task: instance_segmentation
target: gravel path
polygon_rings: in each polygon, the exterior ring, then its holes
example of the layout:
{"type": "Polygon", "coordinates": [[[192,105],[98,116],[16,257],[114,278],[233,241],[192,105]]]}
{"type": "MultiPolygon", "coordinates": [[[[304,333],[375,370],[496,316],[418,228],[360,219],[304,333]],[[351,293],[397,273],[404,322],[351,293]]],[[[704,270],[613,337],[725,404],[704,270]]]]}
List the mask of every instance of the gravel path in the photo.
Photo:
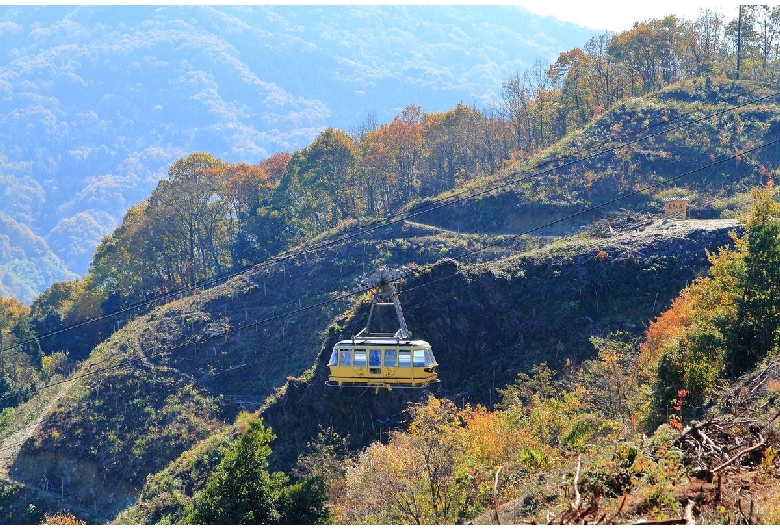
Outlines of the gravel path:
{"type": "Polygon", "coordinates": [[[47,415],[51,412],[61,398],[66,395],[75,380],[72,380],[61,383],[56,391],[40,410],[38,410],[36,415],[16,432],[0,440],[0,480],[7,481],[13,481],[10,477],[10,470],[20,451],[25,442],[32,437],[36,429],[47,415]]]}

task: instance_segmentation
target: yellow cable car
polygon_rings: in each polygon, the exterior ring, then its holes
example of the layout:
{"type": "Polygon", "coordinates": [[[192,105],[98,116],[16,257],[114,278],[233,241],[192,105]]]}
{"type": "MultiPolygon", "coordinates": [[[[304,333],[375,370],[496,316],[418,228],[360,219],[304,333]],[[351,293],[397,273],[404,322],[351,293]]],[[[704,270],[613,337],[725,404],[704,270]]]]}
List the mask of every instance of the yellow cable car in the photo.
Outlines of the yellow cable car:
{"type": "Polygon", "coordinates": [[[370,338],[356,337],[352,339],[342,340],[334,346],[329,364],[330,371],[329,384],[376,387],[411,387],[424,386],[437,381],[436,362],[429,344],[421,340],[403,340],[391,337],[387,338],[370,337],[370,338]]]}
{"type": "Polygon", "coordinates": [[[375,387],[378,393],[380,388],[407,388],[422,387],[438,381],[436,371],[437,365],[430,344],[424,340],[412,339],[405,322],[399,300],[392,282],[408,274],[408,268],[393,271],[380,270],[376,275],[365,280],[360,284],[363,289],[374,289],[367,326],[352,338],[343,340],[334,345],[329,363],[330,377],[326,384],[330,386],[344,386],[375,387]],[[376,308],[382,306],[394,306],[399,325],[398,331],[394,333],[373,332],[371,327],[376,308]]]}

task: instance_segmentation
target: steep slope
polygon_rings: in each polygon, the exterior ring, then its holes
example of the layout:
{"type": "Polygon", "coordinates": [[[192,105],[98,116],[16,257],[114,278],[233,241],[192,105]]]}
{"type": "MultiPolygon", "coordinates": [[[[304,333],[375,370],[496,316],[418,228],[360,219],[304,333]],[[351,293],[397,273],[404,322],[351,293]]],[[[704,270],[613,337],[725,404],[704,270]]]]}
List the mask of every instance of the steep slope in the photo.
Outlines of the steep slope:
{"type": "MultiPolygon", "coordinates": [[[[147,476],[174,465],[176,481],[164,474],[154,479],[142,498],[159,508],[153,514],[134,512],[131,520],[158,521],[181,506],[161,499],[186,498],[204,472],[191,473],[182,452],[192,449],[202,463],[215,461],[220,445],[212,436],[226,437],[240,409],[259,410],[279,437],[274,445],[274,467],[287,470],[321,423],[348,434],[357,448],[403,422],[402,412],[408,401],[421,398],[425,392],[364,393],[326,388],[328,348],[339,338],[349,336],[364,325],[367,308],[348,296],[354,278],[381,265],[430,264],[447,257],[432,268],[422,267],[400,287],[408,323],[415,334],[432,342],[443,382],[431,390],[456,402],[494,404],[494,391],[543,360],[559,370],[594,355],[589,339],[618,329],[640,336],[650,318],[658,314],[686,283],[707,270],[705,251],[729,243],[728,231],[736,225],[726,220],[653,221],[661,204],[646,188],[669,190],[653,168],[680,171],[703,164],[682,146],[678,157],[673,138],[631,156],[647,173],[636,171],[625,184],[624,166],[607,156],[578,160],[572,152],[549,151],[544,160],[576,159],[568,176],[546,181],[547,176],[504,184],[513,188],[453,202],[410,223],[397,224],[260,267],[219,286],[164,305],[132,323],[94,350],[66,401],[47,417],[15,461],[13,478],[34,488],[43,476],[62,485],[62,497],[91,510],[94,520],[110,519],[140,491],[147,476]],[[619,206],[636,208],[640,211],[602,219],[583,232],[580,228],[619,206]],[[655,165],[654,150],[675,154],[675,166],[655,165]],[[528,234],[578,233],[562,239],[536,240],[528,234]],[[87,471],[78,478],[58,470],[78,464],[87,471]],[[209,450],[197,443],[208,439],[209,450]]],[[[728,149],[719,143],[718,152],[737,169],[717,177],[729,183],[731,196],[759,175],[757,155],[738,160],[725,154],[728,149]]],[[[739,203],[729,203],[701,183],[691,183],[696,217],[727,212],[739,203]]],[[[613,130],[607,120],[568,141],[594,149],[599,131],[613,130]]],[[[774,102],[763,120],[771,124],[755,137],[767,139],[777,112],[774,102]]],[[[632,102],[631,124],[644,115],[643,102],[632,102]]],[[[701,138],[700,156],[714,148],[701,138]]],[[[736,100],[750,94],[735,84],[736,100]]],[[[658,109],[659,121],[669,115],[658,109]]]]}
{"type": "Polygon", "coordinates": [[[91,510],[89,516],[104,521],[126,505],[131,499],[116,492],[139,491],[147,475],[159,471],[183,452],[234,420],[240,409],[257,409],[291,375],[300,374],[311,367],[322,345],[322,334],[334,317],[351,306],[351,287],[364,270],[372,272],[380,264],[429,263],[439,259],[442,247],[456,256],[475,244],[475,238],[439,233],[419,227],[395,225],[373,232],[368,240],[345,240],[315,252],[303,252],[236,277],[222,285],[164,305],[125,326],[91,353],[69,394],[41,424],[13,464],[12,479],[36,488],[42,477],[60,484],[63,500],[91,510]]]}
{"type": "MultiPolygon", "coordinates": [[[[648,323],[690,280],[707,271],[706,251],[731,243],[728,233],[736,227],[734,220],[655,222],[601,239],[576,238],[534,251],[476,264],[445,261],[403,285],[402,294],[406,318],[414,333],[430,342],[440,365],[438,372],[441,382],[430,391],[457,402],[479,403],[490,406],[498,399],[494,390],[514,381],[518,372],[527,372],[536,364],[546,360],[555,370],[564,370],[569,362],[576,364],[595,355],[588,338],[620,330],[639,337],[648,323]]],[[[316,433],[315,425],[341,426],[357,443],[374,441],[382,430],[401,421],[400,415],[408,400],[421,397],[418,391],[372,394],[359,390],[325,388],[328,361],[331,344],[363,327],[367,309],[364,305],[355,316],[341,325],[344,334],[328,338],[320,355],[311,381],[290,382],[282,399],[261,413],[280,438],[276,455],[286,469],[303,446],[291,447],[297,441],[308,440],[316,433]]]]}
{"type": "Polygon", "coordinates": [[[0,469],[0,480],[9,480],[9,469],[12,464],[17,458],[23,444],[34,435],[35,431],[43,420],[51,411],[56,404],[66,395],[73,383],[72,381],[67,381],[55,388],[55,392],[51,393],[43,403],[43,409],[38,412],[17,430],[8,436],[4,437],[0,442],[0,461],[5,462],[0,469]]]}
{"type": "MultiPolygon", "coordinates": [[[[327,362],[333,342],[362,328],[368,313],[365,304],[335,320],[312,369],[299,378],[289,378],[283,388],[258,412],[279,437],[273,445],[274,467],[289,471],[307,442],[316,436],[321,425],[347,436],[356,448],[381,438],[388,429],[403,425],[403,412],[409,402],[421,399],[430,391],[455,401],[491,405],[497,398],[493,390],[513,381],[519,371],[526,371],[536,363],[547,360],[556,369],[564,369],[568,359],[576,363],[594,355],[588,339],[620,329],[639,335],[650,318],[664,307],[686,282],[706,270],[705,248],[713,249],[730,242],[728,233],[736,224],[728,220],[667,222],[635,219],[626,231],[615,230],[611,237],[575,237],[538,250],[480,263],[469,264],[447,259],[403,282],[401,296],[407,321],[414,334],[431,342],[439,364],[440,383],[428,389],[383,391],[378,393],[364,389],[337,389],[324,385],[328,375],[327,362]],[[605,259],[598,258],[600,250],[607,254],[605,259]]],[[[222,432],[210,441],[199,445],[160,474],[150,478],[137,504],[118,519],[125,523],[175,522],[188,495],[203,483],[203,462],[215,461],[226,433],[222,432]]]]}
{"type": "MultiPolygon", "coordinates": [[[[421,215],[418,220],[454,230],[468,231],[485,230],[494,233],[522,233],[530,230],[533,235],[573,233],[593,219],[622,208],[637,212],[656,213],[663,211],[662,197],[670,195],[687,195],[690,199],[689,218],[732,217],[744,207],[750,188],[762,184],[780,165],[780,95],[773,86],[745,81],[695,79],[676,84],[650,96],[626,101],[605,112],[582,130],[573,132],[553,147],[483,181],[470,183],[458,192],[459,199],[448,208],[421,215]],[[568,217],[586,209],[588,214],[568,217]],[[553,222],[567,217],[563,223],[553,222]]],[[[434,203],[429,199],[414,207],[424,211],[434,203]]]]}

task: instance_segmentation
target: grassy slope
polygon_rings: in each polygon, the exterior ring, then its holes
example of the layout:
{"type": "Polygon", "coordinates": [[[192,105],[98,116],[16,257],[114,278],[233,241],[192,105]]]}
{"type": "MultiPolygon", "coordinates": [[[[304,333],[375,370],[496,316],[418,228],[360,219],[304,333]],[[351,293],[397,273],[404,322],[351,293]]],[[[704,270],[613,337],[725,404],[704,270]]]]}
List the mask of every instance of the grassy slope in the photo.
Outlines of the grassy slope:
{"type": "Polygon", "coordinates": [[[321,252],[307,253],[235,278],[222,285],[161,306],[123,328],[94,350],[74,387],[24,446],[11,478],[35,487],[42,477],[63,486],[63,497],[78,508],[90,508],[93,520],[105,520],[127,505],[149,475],[162,469],[195,444],[233,422],[242,408],[257,409],[291,374],[298,375],[311,367],[322,345],[322,335],[334,317],[352,305],[349,297],[335,302],[329,300],[349,292],[363,270],[372,271],[378,263],[405,264],[413,261],[424,263],[438,259],[442,245],[456,253],[470,244],[468,238],[445,234],[438,236],[423,228],[392,226],[370,235],[378,239],[364,242],[347,241],[321,252]],[[62,465],[81,462],[85,473],[61,471],[62,465]]]}
{"type": "MultiPolygon", "coordinates": [[[[112,479],[137,492],[147,477],[178,461],[181,453],[232,423],[241,407],[254,409],[288,379],[316,366],[309,379],[289,380],[285,390],[263,412],[279,438],[275,444],[275,466],[286,470],[318,424],[331,424],[350,434],[357,445],[375,439],[379,430],[401,423],[400,413],[408,400],[420,397],[399,392],[380,395],[325,391],[324,357],[316,355],[339,337],[326,334],[336,316],[351,307],[348,299],[299,313],[295,310],[345,292],[362,272],[371,272],[380,264],[432,263],[444,255],[463,261],[468,257],[492,261],[459,269],[450,261],[404,283],[403,305],[412,331],[433,343],[443,382],[435,392],[460,400],[491,404],[495,389],[513,380],[516,373],[544,359],[560,366],[566,359],[581,360],[593,354],[588,338],[621,328],[638,333],[690,279],[706,270],[703,250],[729,241],[724,230],[713,241],[691,238],[626,255],[622,246],[610,253],[607,242],[577,238],[543,252],[517,254],[528,242],[526,237],[469,237],[407,224],[373,232],[364,241],[355,239],[235,279],[223,285],[167,305],[129,325],[93,352],[88,370],[97,372],[78,381],[67,402],[48,417],[23,452],[24,467],[16,478],[35,485],[43,472],[65,481],[52,455],[90,463],[105,472],[90,484],[64,491],[84,506],[109,498],[112,479]],[[596,249],[607,248],[609,260],[595,260],[596,249]],[[481,254],[468,254],[478,244],[489,250],[481,254]]],[[[684,113],[709,111],[719,106],[705,87],[669,89],[655,100],[631,102],[605,115],[583,133],[572,136],[533,162],[548,160],[561,167],[553,173],[514,184],[511,189],[469,199],[414,219],[465,232],[523,232],[568,215],[573,207],[596,205],[660,180],[660,175],[678,175],[734,148],[725,130],[736,125],[725,118],[700,138],[656,137],[648,144],[629,148],[620,161],[606,155],[571,164],[579,152],[591,152],[609,130],[616,135],[684,113]],[[526,208],[530,197],[550,204],[526,208]]],[[[697,176],[690,184],[696,199],[694,214],[730,206],[726,198],[748,187],[758,156],[733,164],[728,186],[723,172],[697,176]]],[[[762,110],[762,125],[741,127],[759,140],[773,130],[780,116],[774,103],[762,110]]],[[[614,205],[658,212],[661,204],[648,192],[614,205]]],[[[339,323],[346,336],[365,323],[365,306],[339,323]]],[[[106,502],[100,515],[110,519],[128,499],[106,502]]],[[[193,491],[181,482],[158,479],[171,491],[193,491]]],[[[740,101],[750,96],[721,86],[718,93],[740,101]]],[[[592,219],[579,218],[558,232],[569,232],[592,219]]]]}
{"type": "MultiPolygon", "coordinates": [[[[514,381],[516,374],[545,359],[560,370],[568,358],[578,362],[594,354],[588,337],[620,329],[639,335],[647,321],[673,297],[685,283],[706,269],[704,248],[713,248],[729,242],[727,227],[709,232],[691,231],[659,239],[650,234],[634,243],[635,256],[623,256],[624,240],[575,238],[554,247],[471,265],[445,259],[431,269],[403,282],[401,295],[411,332],[430,341],[440,364],[441,383],[428,390],[398,390],[377,393],[364,389],[336,389],[325,386],[330,345],[364,326],[367,306],[351,311],[335,322],[343,331],[328,337],[313,369],[300,378],[290,378],[282,390],[259,413],[278,436],[273,445],[274,467],[289,471],[306,442],[317,434],[319,426],[332,427],[360,447],[381,437],[387,429],[403,426],[403,412],[409,402],[423,398],[429,390],[453,400],[488,404],[497,397],[492,390],[514,381]],[[597,249],[604,249],[611,258],[604,260],[596,259],[597,249]]],[[[121,522],[144,523],[175,520],[183,500],[200,485],[197,478],[187,479],[186,464],[179,462],[149,480],[138,504],[122,516],[121,522]]],[[[193,467],[210,451],[205,444],[192,452],[193,467]]]]}
{"type": "MultiPolygon", "coordinates": [[[[517,234],[529,231],[534,235],[571,233],[608,212],[625,209],[637,212],[660,213],[663,209],[661,198],[670,193],[687,195],[691,198],[689,213],[693,218],[731,217],[744,206],[750,187],[763,184],[759,171],[762,165],[771,170],[780,167],[780,149],[773,145],[733,160],[736,151],[745,151],[778,139],[780,135],[780,100],[775,88],[744,82],[712,82],[709,89],[702,80],[692,80],[668,88],[650,97],[627,101],[606,112],[583,130],[574,132],[549,149],[490,178],[468,184],[460,193],[464,200],[422,216],[419,220],[454,230],[517,234]],[[491,189],[491,193],[479,194],[477,189],[491,189]],[[564,217],[564,222],[546,225],[564,217]],[[571,215],[589,209],[585,215],[571,215]]],[[[432,203],[425,200],[419,208],[424,209],[432,203]]]]}

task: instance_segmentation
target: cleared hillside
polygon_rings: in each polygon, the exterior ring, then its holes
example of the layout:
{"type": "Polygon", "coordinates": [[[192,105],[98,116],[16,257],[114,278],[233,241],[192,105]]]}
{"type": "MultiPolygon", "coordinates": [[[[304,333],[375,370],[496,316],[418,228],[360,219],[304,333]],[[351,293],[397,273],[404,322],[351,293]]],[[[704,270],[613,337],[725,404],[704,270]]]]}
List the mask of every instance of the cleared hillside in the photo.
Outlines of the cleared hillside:
{"type": "MultiPolygon", "coordinates": [[[[403,282],[400,292],[406,318],[413,334],[431,342],[439,364],[440,383],[428,390],[379,392],[362,389],[337,389],[324,385],[331,344],[363,327],[368,312],[365,304],[335,320],[312,369],[300,378],[288,378],[283,389],[258,412],[279,437],[273,445],[274,468],[290,470],[298,455],[323,425],[348,436],[356,448],[381,438],[388,429],[402,427],[407,403],[424,398],[428,392],[457,401],[489,405],[497,400],[494,390],[512,382],[517,374],[544,360],[561,370],[569,359],[576,362],[592,357],[594,352],[588,338],[620,329],[639,336],[650,318],[663,308],[684,284],[706,269],[705,248],[713,249],[730,242],[728,232],[734,228],[734,221],[690,222],[659,222],[646,219],[636,226],[603,238],[573,238],[539,250],[471,265],[447,259],[403,282]],[[599,249],[607,253],[608,259],[597,259],[599,249]]],[[[200,485],[204,475],[192,468],[215,458],[224,434],[219,434],[149,481],[136,506],[121,521],[151,523],[176,515],[188,493],[200,485]]]]}
{"type": "Polygon", "coordinates": [[[605,112],[581,130],[569,135],[552,147],[487,179],[470,183],[458,192],[458,199],[446,208],[436,208],[436,201],[428,200],[414,206],[419,211],[432,210],[416,219],[452,230],[539,235],[572,234],[599,217],[622,208],[633,212],[655,214],[663,210],[662,198],[671,195],[685,195],[691,199],[688,217],[704,219],[733,216],[745,208],[749,190],[764,183],[780,164],[780,96],[774,88],[760,83],[694,79],[673,85],[650,96],[629,100],[605,112]]]}
{"type": "MultiPolygon", "coordinates": [[[[588,158],[609,131],[632,124],[647,130],[643,120],[669,122],[704,105],[723,110],[730,100],[725,92],[711,101],[704,86],[664,93],[671,101],[636,101],[604,114],[594,125],[531,162],[556,162],[562,170],[525,178],[522,165],[500,176],[501,187],[485,180],[477,184],[492,189],[490,193],[462,190],[461,200],[446,203],[423,202],[414,206],[441,205],[425,215],[307,251],[236,277],[222,285],[171,302],[128,324],[93,351],[69,394],[41,424],[13,464],[12,478],[34,490],[45,479],[60,486],[61,496],[93,521],[110,520],[129,504],[138,503],[123,520],[152,523],[173,516],[218,459],[227,432],[241,410],[257,411],[276,434],[272,465],[287,471],[321,424],[348,435],[357,449],[405,422],[402,413],[408,402],[422,398],[426,392],[378,393],[326,388],[329,346],[364,327],[368,308],[350,295],[354,279],[379,267],[416,264],[414,276],[399,285],[406,318],[413,333],[431,342],[439,364],[440,383],[429,391],[458,403],[494,405],[497,390],[543,360],[559,371],[593,357],[591,339],[621,330],[639,339],[647,326],[689,282],[709,269],[705,251],[729,244],[734,222],[720,218],[741,207],[740,193],[761,178],[760,163],[776,168],[777,149],[757,150],[737,161],[729,140],[722,144],[717,135],[745,131],[747,141],[767,142],[779,114],[775,103],[769,103],[765,115],[740,115],[741,125],[715,125],[693,143],[674,135],[629,148],[628,165],[618,149],[588,158]],[[660,222],[661,195],[673,191],[691,192],[693,220],[660,222]],[[718,162],[718,173],[702,177],[711,151],[718,162]],[[662,175],[689,175],[700,179],[666,181],[662,175]],[[154,477],[143,492],[148,477],[169,467],[170,471],[154,477]]],[[[760,95],[740,84],[733,98],[741,102],[760,95]]],[[[347,235],[355,224],[327,236],[347,235]]]]}
{"type": "Polygon", "coordinates": [[[232,279],[224,284],[169,303],[128,324],[93,351],[72,390],[44,420],[23,449],[10,474],[13,479],[35,488],[42,476],[57,477],[71,503],[75,498],[99,517],[108,518],[132,500],[115,492],[139,490],[148,474],[160,470],[186,450],[234,420],[240,409],[256,409],[292,374],[300,374],[311,367],[322,345],[322,337],[334,317],[352,306],[351,293],[356,278],[386,262],[397,264],[436,262],[445,246],[456,255],[474,244],[474,238],[454,235],[437,235],[417,227],[393,226],[372,235],[378,239],[342,242],[315,253],[307,252],[232,279]],[[67,463],[68,469],[84,469],[84,476],[58,473],[67,463]]]}

